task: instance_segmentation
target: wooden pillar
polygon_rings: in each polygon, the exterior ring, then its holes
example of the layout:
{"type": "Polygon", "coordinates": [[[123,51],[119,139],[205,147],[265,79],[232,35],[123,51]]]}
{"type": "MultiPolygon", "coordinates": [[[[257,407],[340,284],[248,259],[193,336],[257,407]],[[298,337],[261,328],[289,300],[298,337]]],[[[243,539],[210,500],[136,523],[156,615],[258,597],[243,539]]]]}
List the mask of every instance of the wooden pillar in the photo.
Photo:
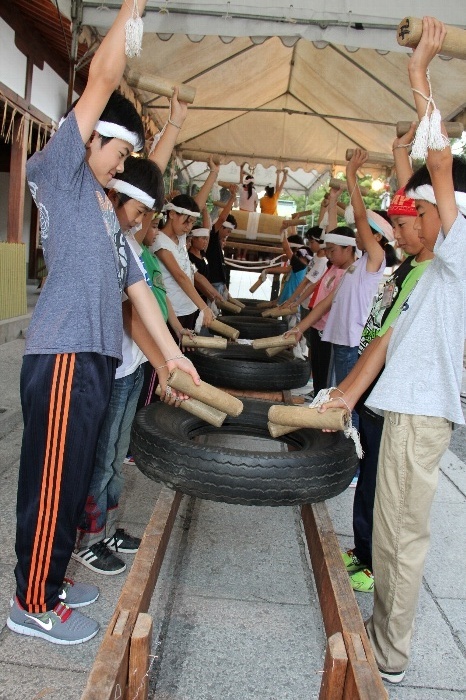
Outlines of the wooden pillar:
{"type": "Polygon", "coordinates": [[[14,125],[11,146],[9,195],[8,206],[7,233],[7,242],[12,243],[22,243],[22,238],[24,211],[24,201],[26,180],[25,175],[25,169],[27,154],[27,144],[29,128],[29,118],[27,114],[22,117],[16,117],[14,125]]]}

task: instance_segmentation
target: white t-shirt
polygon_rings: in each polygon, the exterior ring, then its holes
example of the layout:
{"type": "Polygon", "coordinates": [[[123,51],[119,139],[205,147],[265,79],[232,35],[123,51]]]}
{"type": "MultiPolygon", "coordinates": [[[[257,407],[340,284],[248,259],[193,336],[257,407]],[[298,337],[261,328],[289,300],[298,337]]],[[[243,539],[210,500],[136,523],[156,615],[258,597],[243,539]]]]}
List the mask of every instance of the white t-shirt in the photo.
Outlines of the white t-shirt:
{"type": "MultiPolygon", "coordinates": [[[[317,283],[322,277],[327,269],[328,260],[326,256],[321,257],[314,255],[312,259],[308,265],[305,277],[309,282],[313,283],[317,283]]],[[[309,304],[310,299],[310,295],[299,303],[301,306],[307,309],[309,304]]]]}
{"type": "MultiPolygon", "coordinates": [[[[130,375],[137,370],[140,365],[148,360],[141,350],[123,327],[123,336],[122,351],[123,359],[122,363],[117,369],[115,373],[115,379],[119,379],[130,375]]],[[[143,263],[140,257],[142,251],[141,247],[137,242],[132,233],[127,233],[126,240],[132,254],[147,282],[148,276],[143,263]]],[[[128,298],[123,292],[123,301],[128,298]]]]}
{"type": "Polygon", "coordinates": [[[459,213],[447,237],[440,231],[434,251],[436,255],[403,306],[401,313],[394,326],[388,349],[385,369],[366,402],[368,407],[405,414],[443,417],[457,424],[465,424],[460,397],[463,366],[464,341],[466,334],[466,219],[459,213]]]}
{"type": "MultiPolygon", "coordinates": [[[[170,301],[177,316],[183,316],[188,315],[196,311],[197,307],[191,299],[186,294],[159,258],[163,281],[170,301]]],[[[170,238],[162,232],[158,234],[151,250],[156,253],[160,250],[166,250],[172,253],[181,270],[190,278],[192,283],[194,279],[194,274],[193,267],[189,259],[188,252],[186,246],[186,235],[179,237],[178,245],[170,238]]]]}
{"type": "Polygon", "coordinates": [[[239,206],[240,210],[243,210],[253,212],[257,211],[258,200],[258,196],[254,187],[252,191],[251,197],[248,197],[248,190],[241,186],[240,185],[239,192],[239,206]]]}

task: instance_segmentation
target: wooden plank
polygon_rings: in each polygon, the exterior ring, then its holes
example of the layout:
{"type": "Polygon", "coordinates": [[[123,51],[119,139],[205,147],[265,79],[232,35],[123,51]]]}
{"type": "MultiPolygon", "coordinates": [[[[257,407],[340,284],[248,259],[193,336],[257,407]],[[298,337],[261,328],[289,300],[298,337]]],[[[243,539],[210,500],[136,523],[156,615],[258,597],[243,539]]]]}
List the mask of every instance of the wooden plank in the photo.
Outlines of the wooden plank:
{"type": "Polygon", "coordinates": [[[342,634],[338,632],[331,636],[327,641],[327,645],[322,682],[319,695],[319,700],[343,700],[343,696],[348,660],[345,645],[342,634]]]}
{"type": "Polygon", "coordinates": [[[144,533],[142,541],[117,603],[114,613],[106,631],[89,676],[87,684],[80,700],[112,700],[116,697],[124,697],[128,678],[128,665],[130,638],[140,612],[146,612],[158,577],[174,522],[182,497],[181,493],[163,487],[161,491],[150,520],[144,533]]]}
{"type": "Polygon", "coordinates": [[[283,402],[283,397],[282,392],[278,391],[270,392],[265,392],[253,390],[246,390],[227,388],[222,388],[222,390],[232,395],[233,396],[277,402],[283,402]]]}
{"type": "Polygon", "coordinates": [[[149,661],[150,655],[153,624],[152,616],[146,613],[139,613],[131,638],[130,646],[128,685],[127,700],[147,700],[149,687],[148,680],[149,661]]]}
{"type": "Polygon", "coordinates": [[[24,219],[24,210],[25,188],[26,180],[24,176],[27,156],[27,142],[29,130],[29,117],[25,115],[14,118],[13,134],[11,142],[10,181],[8,201],[7,240],[10,243],[21,243],[24,219]]]}
{"type": "Polygon", "coordinates": [[[354,694],[346,696],[356,700],[380,700],[388,696],[381,679],[354,594],[349,582],[349,578],[340,553],[340,548],[325,503],[302,505],[301,513],[322,613],[325,630],[328,638],[337,632],[342,632],[348,657],[347,683],[354,694]]]}

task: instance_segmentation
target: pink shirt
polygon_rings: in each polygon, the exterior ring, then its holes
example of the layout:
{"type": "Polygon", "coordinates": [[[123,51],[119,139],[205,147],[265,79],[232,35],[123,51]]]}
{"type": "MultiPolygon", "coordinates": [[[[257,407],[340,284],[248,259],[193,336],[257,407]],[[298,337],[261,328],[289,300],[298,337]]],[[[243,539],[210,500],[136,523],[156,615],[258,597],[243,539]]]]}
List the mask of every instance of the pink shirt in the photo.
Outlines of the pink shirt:
{"type": "Polygon", "coordinates": [[[362,332],[386,265],[385,257],[380,267],[376,272],[368,272],[366,268],[369,255],[365,253],[346,270],[340,286],[334,297],[323,335],[321,340],[349,347],[354,347],[359,345],[362,332]]]}
{"type": "MultiPolygon", "coordinates": [[[[321,280],[314,299],[313,300],[313,307],[315,307],[319,302],[325,298],[335,289],[344,273],[346,271],[333,265],[324,273],[324,274],[321,280]]],[[[330,312],[327,312],[324,316],[315,323],[312,327],[321,331],[324,329],[330,312]]]]}

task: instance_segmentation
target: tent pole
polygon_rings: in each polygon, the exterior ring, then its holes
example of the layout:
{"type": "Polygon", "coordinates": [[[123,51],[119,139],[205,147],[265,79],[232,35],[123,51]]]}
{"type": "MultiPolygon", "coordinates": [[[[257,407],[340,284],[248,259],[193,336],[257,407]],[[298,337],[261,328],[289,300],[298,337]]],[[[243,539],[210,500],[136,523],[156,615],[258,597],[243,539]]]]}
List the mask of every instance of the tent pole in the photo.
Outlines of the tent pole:
{"type": "Polygon", "coordinates": [[[83,0],[72,0],[71,5],[71,15],[72,37],[69,62],[68,95],[67,93],[67,107],[69,108],[73,101],[73,97],[75,81],[77,57],[78,55],[78,36],[82,26],[83,10],[83,0]]]}

